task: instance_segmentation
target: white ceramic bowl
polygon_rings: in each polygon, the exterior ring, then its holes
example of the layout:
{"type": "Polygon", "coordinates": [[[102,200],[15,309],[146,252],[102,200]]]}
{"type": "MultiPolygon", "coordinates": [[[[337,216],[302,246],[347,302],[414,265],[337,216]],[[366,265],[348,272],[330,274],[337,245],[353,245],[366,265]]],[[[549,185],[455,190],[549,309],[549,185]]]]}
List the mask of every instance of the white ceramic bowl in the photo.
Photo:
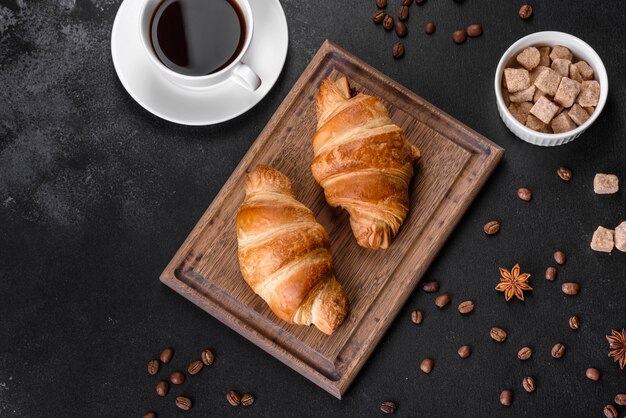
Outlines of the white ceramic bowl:
{"type": "Polygon", "coordinates": [[[546,31],[532,34],[522,38],[509,47],[500,60],[495,75],[494,85],[498,111],[505,124],[516,136],[525,141],[540,146],[558,146],[572,141],[580,136],[598,117],[602,111],[608,97],[608,78],[604,64],[593,48],[579,38],[565,33],[553,31],[546,31]],[[547,46],[553,47],[559,45],[569,48],[577,60],[584,60],[593,68],[595,79],[599,82],[601,91],[599,102],[594,112],[586,122],[574,130],[558,134],[548,134],[535,131],[523,125],[516,119],[512,115],[505,104],[501,90],[501,81],[505,67],[516,55],[529,46],[547,46]]]}

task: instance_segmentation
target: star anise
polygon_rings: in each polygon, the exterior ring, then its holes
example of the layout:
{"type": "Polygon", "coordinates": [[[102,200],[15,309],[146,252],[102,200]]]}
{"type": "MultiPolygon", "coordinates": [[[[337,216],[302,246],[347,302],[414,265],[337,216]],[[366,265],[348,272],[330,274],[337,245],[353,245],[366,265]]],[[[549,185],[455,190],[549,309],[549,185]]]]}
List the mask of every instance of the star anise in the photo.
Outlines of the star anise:
{"type": "Polygon", "coordinates": [[[609,343],[610,348],[613,350],[609,352],[609,357],[613,357],[614,361],[619,363],[620,368],[623,370],[626,365],[626,330],[622,329],[621,333],[615,330],[610,330],[612,331],[611,335],[607,335],[606,337],[609,343]]]}
{"type": "Polygon", "coordinates": [[[531,275],[527,273],[520,274],[520,268],[517,263],[510,271],[500,267],[500,283],[495,288],[497,291],[504,292],[506,301],[511,300],[514,296],[523,301],[524,299],[524,290],[532,290],[532,287],[529,286],[527,282],[531,275]]]}

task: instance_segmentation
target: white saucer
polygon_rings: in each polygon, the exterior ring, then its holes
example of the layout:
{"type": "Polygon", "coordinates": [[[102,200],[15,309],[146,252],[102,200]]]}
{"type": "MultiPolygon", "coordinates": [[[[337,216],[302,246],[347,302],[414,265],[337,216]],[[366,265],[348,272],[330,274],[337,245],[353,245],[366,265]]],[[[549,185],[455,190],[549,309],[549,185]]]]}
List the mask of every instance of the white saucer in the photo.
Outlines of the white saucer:
{"type": "Polygon", "coordinates": [[[126,0],[120,6],[113,25],[111,37],[111,49],[114,66],[121,82],[130,95],[144,108],[159,117],[175,123],[187,125],[211,125],[232,119],[244,113],[260,102],[277,81],[286,60],[288,41],[287,21],[279,0],[249,0],[254,18],[254,29],[253,38],[244,60],[261,77],[262,85],[255,91],[251,91],[230,80],[224,82],[210,88],[196,90],[175,85],[160,74],[149,59],[137,33],[140,1],[126,0]]]}

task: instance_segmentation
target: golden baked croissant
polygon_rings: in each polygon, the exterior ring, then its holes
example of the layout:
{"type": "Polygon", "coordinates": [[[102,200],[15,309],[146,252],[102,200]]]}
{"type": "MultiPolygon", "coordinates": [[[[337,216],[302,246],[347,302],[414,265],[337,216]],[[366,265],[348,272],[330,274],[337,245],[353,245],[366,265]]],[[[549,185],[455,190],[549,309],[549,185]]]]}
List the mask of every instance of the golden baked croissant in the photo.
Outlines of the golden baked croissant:
{"type": "Polygon", "coordinates": [[[246,196],[237,214],[237,232],[240,269],[245,280],[255,293],[265,300],[275,314],[285,322],[303,325],[313,324],[321,331],[329,335],[341,324],[347,313],[348,301],[341,285],[334,276],[328,236],[323,226],[317,223],[312,211],[294,197],[291,182],[286,176],[271,167],[261,165],[248,175],[245,187],[246,196]]]}
{"type": "Polygon", "coordinates": [[[413,162],[420,157],[420,150],[408,142],[402,129],[393,123],[384,105],[375,97],[363,94],[352,95],[348,80],[343,77],[335,81],[326,78],[322,83],[316,99],[317,129],[313,139],[314,157],[311,168],[316,181],[323,187],[328,204],[334,207],[340,206],[348,211],[353,232],[358,244],[366,248],[387,248],[409,212],[408,186],[413,174],[413,162]]]}

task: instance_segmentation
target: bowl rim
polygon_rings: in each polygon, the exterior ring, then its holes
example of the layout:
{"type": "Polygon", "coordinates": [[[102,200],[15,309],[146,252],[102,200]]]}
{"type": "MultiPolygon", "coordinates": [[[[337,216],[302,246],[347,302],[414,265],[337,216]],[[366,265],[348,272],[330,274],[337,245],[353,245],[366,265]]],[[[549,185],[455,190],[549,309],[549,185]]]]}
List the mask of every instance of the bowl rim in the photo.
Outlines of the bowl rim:
{"type": "Polygon", "coordinates": [[[524,36],[515,42],[505,51],[500,60],[497,67],[494,80],[494,88],[498,106],[502,108],[509,121],[518,129],[536,138],[553,142],[581,134],[596,120],[602,111],[606,103],[608,95],[608,76],[603,62],[598,54],[589,44],[577,37],[567,33],[556,31],[541,31],[524,36]],[[601,88],[599,101],[595,110],[587,121],[573,130],[557,134],[542,133],[531,129],[522,124],[513,116],[504,102],[501,89],[501,82],[504,68],[514,54],[521,51],[519,44],[536,40],[535,45],[562,45],[569,48],[573,44],[584,50],[589,57],[588,61],[594,60],[594,63],[587,62],[593,68],[596,75],[595,79],[599,82],[601,88]]]}

